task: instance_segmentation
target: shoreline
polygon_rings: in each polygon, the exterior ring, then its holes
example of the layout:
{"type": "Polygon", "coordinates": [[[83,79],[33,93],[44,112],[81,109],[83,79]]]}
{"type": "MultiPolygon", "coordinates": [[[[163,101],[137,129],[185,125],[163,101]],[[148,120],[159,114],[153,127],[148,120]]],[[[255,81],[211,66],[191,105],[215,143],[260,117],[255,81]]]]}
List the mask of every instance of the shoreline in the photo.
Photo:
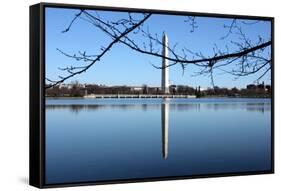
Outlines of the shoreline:
{"type": "Polygon", "coordinates": [[[51,96],[45,96],[46,99],[163,99],[167,98],[172,99],[272,99],[272,97],[264,97],[256,96],[258,97],[250,96],[252,97],[242,96],[238,97],[218,96],[213,96],[195,97],[157,97],[154,96],[150,97],[141,97],[143,96],[138,97],[134,96],[128,97],[123,96],[117,97],[118,96],[107,97],[103,97],[99,96],[95,97],[81,96],[82,97],[66,96],[55,96],[57,97],[51,96]]]}

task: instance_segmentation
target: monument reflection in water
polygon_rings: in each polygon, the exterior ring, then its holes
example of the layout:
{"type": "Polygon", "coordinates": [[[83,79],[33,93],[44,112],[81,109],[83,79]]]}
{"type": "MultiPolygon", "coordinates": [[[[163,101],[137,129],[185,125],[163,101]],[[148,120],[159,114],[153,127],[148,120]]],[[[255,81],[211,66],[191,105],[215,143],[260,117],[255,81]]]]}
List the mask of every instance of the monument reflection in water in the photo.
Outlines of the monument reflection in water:
{"type": "Polygon", "coordinates": [[[169,105],[168,100],[164,100],[164,103],[161,104],[161,118],[162,134],[162,149],[163,157],[165,160],[168,156],[168,139],[169,123],[169,105]]]}

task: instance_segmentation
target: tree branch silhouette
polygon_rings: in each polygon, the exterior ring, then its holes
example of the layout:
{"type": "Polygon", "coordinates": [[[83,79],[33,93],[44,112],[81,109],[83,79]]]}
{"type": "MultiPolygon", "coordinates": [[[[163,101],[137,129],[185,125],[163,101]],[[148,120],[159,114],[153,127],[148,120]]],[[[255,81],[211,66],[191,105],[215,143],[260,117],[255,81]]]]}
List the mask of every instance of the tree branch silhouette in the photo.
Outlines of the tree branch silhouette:
{"type": "MultiPolygon", "coordinates": [[[[87,70],[101,58],[116,43],[120,43],[133,50],[142,54],[155,57],[168,59],[171,63],[165,67],[169,67],[180,64],[184,73],[185,68],[189,65],[193,65],[198,66],[200,72],[196,72],[194,76],[199,75],[210,75],[212,85],[214,86],[214,70],[218,70],[233,75],[236,79],[243,76],[254,74],[263,70],[263,72],[257,79],[257,81],[264,77],[271,69],[271,54],[269,54],[272,43],[271,39],[265,40],[260,37],[259,38],[258,42],[254,43],[249,40],[240,25],[254,25],[259,21],[249,22],[237,19],[233,19],[229,25],[222,26],[228,31],[220,40],[224,40],[228,38],[232,35],[237,35],[240,41],[238,42],[231,41],[232,45],[234,45],[238,48],[230,53],[227,46],[225,51],[221,50],[215,45],[212,56],[208,55],[209,56],[204,55],[200,52],[194,52],[185,47],[181,48],[181,52],[177,50],[177,44],[167,46],[170,56],[166,57],[161,54],[160,49],[156,46],[163,46],[162,42],[159,38],[157,34],[153,35],[149,30],[148,26],[146,31],[141,27],[152,14],[143,14],[144,18],[142,20],[134,19],[130,12],[128,14],[128,18],[123,18],[116,21],[107,21],[101,18],[96,11],[95,15],[85,10],[81,10],[75,16],[68,26],[63,32],[68,32],[78,18],[89,23],[100,30],[111,38],[112,42],[106,47],[101,47],[102,53],[95,55],[87,55],[86,52],[78,52],[78,54],[71,55],[66,53],[59,49],[57,50],[67,57],[75,59],[78,61],[92,62],[86,66],[59,68],[61,70],[66,71],[70,74],[65,77],[59,76],[60,80],[56,81],[45,78],[51,83],[50,88],[61,83],[70,78],[87,70]],[[142,45],[134,39],[132,35],[142,35],[144,40],[142,45]],[[224,66],[232,65],[233,69],[229,71],[224,69],[224,66]],[[265,54],[266,50],[268,51],[268,55],[265,54]],[[144,42],[146,38],[148,42],[144,42]],[[130,32],[131,36],[128,35],[130,32]]],[[[192,33],[198,28],[198,24],[196,21],[196,17],[188,17],[184,22],[190,23],[192,33]]],[[[157,69],[163,69],[163,67],[152,64],[153,67],[157,69]]]]}
{"type": "MultiPolygon", "coordinates": [[[[55,81],[47,78],[45,79],[53,84],[46,86],[46,88],[50,88],[55,86],[59,84],[72,77],[82,73],[85,72],[103,57],[112,47],[115,44],[123,37],[127,35],[138,27],[143,23],[149,18],[151,14],[148,14],[144,16],[144,18],[134,25],[129,28],[127,28],[110,43],[104,48],[102,48],[102,52],[100,54],[96,55],[95,56],[91,63],[85,66],[79,67],[61,68],[61,70],[66,70],[69,74],[69,75],[62,77],[63,76],[59,76],[60,80],[55,81]]],[[[74,54],[72,57],[79,60],[80,58],[87,61],[89,60],[88,56],[82,54],[82,57],[76,57],[74,54]]],[[[84,11],[82,11],[77,15],[79,16],[76,15],[75,19],[79,17],[84,11]]],[[[66,31],[70,31],[69,30],[74,21],[72,20],[71,24],[69,26],[66,31]]],[[[65,55],[71,57],[71,56],[59,50],[61,52],[65,55]]]]}

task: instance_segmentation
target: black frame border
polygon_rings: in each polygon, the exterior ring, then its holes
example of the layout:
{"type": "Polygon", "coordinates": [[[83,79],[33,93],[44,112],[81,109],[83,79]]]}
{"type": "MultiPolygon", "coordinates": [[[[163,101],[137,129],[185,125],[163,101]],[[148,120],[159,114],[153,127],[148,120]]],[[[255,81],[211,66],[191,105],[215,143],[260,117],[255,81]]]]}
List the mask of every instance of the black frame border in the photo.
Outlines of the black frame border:
{"type": "Polygon", "coordinates": [[[39,188],[51,188],[60,187],[79,186],[98,185],[122,183],[150,182],[155,181],[176,180],[200,178],[225,177],[247,175],[274,174],[274,115],[275,111],[274,102],[274,17],[255,16],[211,13],[190,12],[184,11],[161,10],[151,9],[117,7],[86,5],[51,3],[40,3],[35,5],[30,6],[30,48],[29,46],[30,54],[30,72],[29,83],[30,87],[29,96],[29,114],[30,118],[29,139],[29,184],[39,188]],[[183,15],[203,17],[224,18],[230,18],[271,21],[271,38],[272,42],[271,49],[272,62],[271,75],[271,170],[262,171],[239,172],[206,174],[179,176],[160,177],[146,178],[130,179],[98,181],[74,182],[53,184],[46,184],[45,181],[45,79],[45,7],[55,8],[76,9],[82,9],[108,11],[149,13],[171,15],[183,15]]]}

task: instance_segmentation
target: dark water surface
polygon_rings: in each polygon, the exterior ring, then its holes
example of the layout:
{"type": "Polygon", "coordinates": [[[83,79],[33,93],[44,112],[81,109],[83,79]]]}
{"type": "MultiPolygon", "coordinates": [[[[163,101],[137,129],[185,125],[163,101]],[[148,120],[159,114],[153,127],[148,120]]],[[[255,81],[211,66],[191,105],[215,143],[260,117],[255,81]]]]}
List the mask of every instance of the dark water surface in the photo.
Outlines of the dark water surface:
{"type": "Polygon", "coordinates": [[[271,169],[271,99],[227,99],[172,99],[168,100],[156,99],[46,99],[46,184],[77,182],[128,179],[175,176],[183,176],[203,174],[238,172],[261,171],[271,169]]]}

